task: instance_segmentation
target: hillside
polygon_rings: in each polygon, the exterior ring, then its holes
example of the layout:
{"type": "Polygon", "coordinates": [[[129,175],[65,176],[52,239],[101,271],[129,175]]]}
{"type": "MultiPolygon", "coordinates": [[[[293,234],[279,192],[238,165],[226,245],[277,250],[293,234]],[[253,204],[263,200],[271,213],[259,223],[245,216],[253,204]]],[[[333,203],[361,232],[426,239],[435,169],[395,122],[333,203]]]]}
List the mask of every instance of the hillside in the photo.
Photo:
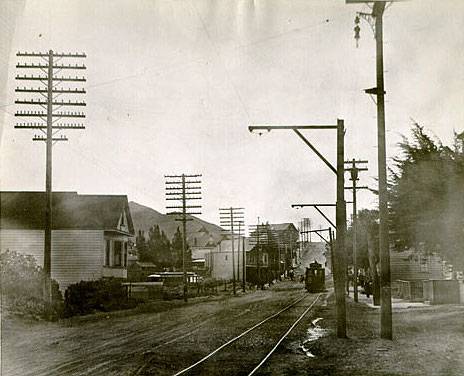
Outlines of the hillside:
{"type": "MultiPolygon", "coordinates": [[[[134,226],[136,233],[140,230],[144,232],[147,237],[148,231],[152,226],[157,224],[166,235],[171,240],[175,233],[177,228],[181,226],[181,222],[175,221],[175,216],[170,216],[162,214],[155,210],[146,206],[141,205],[135,202],[131,201],[129,205],[134,226]]],[[[187,222],[187,239],[190,245],[204,246],[211,240],[216,243],[221,239],[222,229],[216,225],[202,220],[193,216],[188,216],[194,220],[187,222]]]]}

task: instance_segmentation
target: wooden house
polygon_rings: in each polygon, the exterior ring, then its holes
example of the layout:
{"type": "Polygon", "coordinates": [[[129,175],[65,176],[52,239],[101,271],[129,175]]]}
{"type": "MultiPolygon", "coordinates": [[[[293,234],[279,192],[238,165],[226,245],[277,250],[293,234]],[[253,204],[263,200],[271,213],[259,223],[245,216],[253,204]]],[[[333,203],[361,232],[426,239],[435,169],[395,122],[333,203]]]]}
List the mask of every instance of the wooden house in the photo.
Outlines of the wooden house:
{"type": "Polygon", "coordinates": [[[272,232],[273,232],[278,245],[280,248],[281,260],[285,261],[285,270],[296,267],[300,260],[298,249],[299,236],[299,232],[293,223],[281,223],[277,224],[271,224],[269,225],[272,232]]]}
{"type": "MultiPolygon", "coordinates": [[[[52,230],[51,275],[59,284],[63,292],[70,284],[85,280],[94,280],[106,277],[127,278],[127,259],[129,244],[134,234],[134,229],[126,195],[81,195],[76,192],[53,192],[52,197],[52,230]]],[[[45,192],[0,192],[0,251],[8,250],[31,255],[36,258],[38,265],[43,266],[45,208],[45,192]]]]}
{"type": "Polygon", "coordinates": [[[422,252],[418,252],[413,250],[407,250],[402,252],[398,252],[394,251],[390,252],[391,278],[392,281],[398,280],[415,281],[434,279],[443,279],[443,262],[441,257],[435,254],[426,254],[422,252]]]}
{"type": "Polygon", "coordinates": [[[244,248],[246,256],[251,247],[249,239],[245,237],[240,237],[240,243],[238,243],[238,235],[234,239],[234,254],[232,257],[232,244],[231,239],[226,238],[219,242],[215,248],[205,255],[205,266],[208,270],[212,278],[224,280],[231,280],[233,276],[232,259],[234,259],[235,275],[236,279],[242,279],[243,275],[243,252],[244,248]]]}
{"type": "Polygon", "coordinates": [[[443,263],[441,257],[435,254],[427,254],[412,249],[401,252],[394,251],[390,252],[390,264],[392,287],[392,295],[404,299],[415,301],[422,301],[424,298],[424,281],[431,280],[439,280],[443,279],[443,263]]]}

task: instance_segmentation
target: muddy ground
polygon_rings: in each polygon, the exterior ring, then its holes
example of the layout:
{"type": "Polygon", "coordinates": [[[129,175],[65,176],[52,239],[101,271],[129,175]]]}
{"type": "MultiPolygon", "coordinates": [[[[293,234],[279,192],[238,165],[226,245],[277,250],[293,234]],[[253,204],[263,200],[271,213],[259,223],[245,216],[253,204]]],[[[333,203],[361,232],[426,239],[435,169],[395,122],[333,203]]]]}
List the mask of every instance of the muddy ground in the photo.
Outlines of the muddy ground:
{"type": "MultiPolygon", "coordinates": [[[[188,372],[187,375],[246,375],[261,359],[277,339],[317,296],[305,293],[301,284],[282,282],[265,291],[259,290],[235,297],[225,295],[213,297],[192,299],[186,304],[181,301],[159,302],[145,308],[151,312],[134,311],[95,315],[54,323],[35,322],[4,315],[2,319],[2,375],[172,375],[198,360],[215,348],[301,296],[307,297],[276,320],[255,331],[253,336],[244,338],[203,365],[188,372]]],[[[464,306],[452,305],[394,309],[394,341],[379,340],[379,310],[350,300],[347,305],[348,339],[337,339],[334,332],[335,324],[333,301],[326,294],[279,347],[274,355],[257,374],[262,375],[427,375],[464,376],[464,306]],[[323,336],[317,340],[305,342],[315,331],[323,336]],[[316,318],[323,318],[315,324],[316,318]]]]}
{"type": "MultiPolygon", "coordinates": [[[[2,339],[2,375],[40,376],[57,375],[170,375],[194,362],[224,342],[303,295],[307,295],[307,304],[313,298],[303,290],[303,285],[285,282],[274,285],[270,290],[259,290],[239,296],[219,296],[208,298],[190,299],[188,305],[180,301],[159,302],[159,307],[151,307],[155,312],[122,312],[105,315],[97,315],[54,323],[34,322],[7,316],[3,318],[2,339]]],[[[259,348],[274,340],[263,333],[248,343],[242,343],[242,350],[252,355],[254,347],[259,348]]],[[[303,310],[304,304],[300,305],[268,331],[278,333],[286,330],[286,322],[303,310]]],[[[202,374],[224,373],[224,362],[210,363],[207,370],[201,371],[202,374]]],[[[236,360],[228,362],[229,374],[237,374],[236,360]]],[[[226,355],[236,352],[236,348],[226,353],[225,359],[232,359],[226,355]]],[[[263,350],[256,357],[259,363],[259,356],[263,350]]]]}
{"type": "Polygon", "coordinates": [[[326,336],[316,341],[306,343],[305,348],[315,356],[310,358],[301,351],[301,345],[308,337],[312,327],[298,326],[278,352],[259,375],[295,375],[374,376],[464,376],[464,305],[410,306],[402,304],[402,308],[393,308],[393,341],[380,339],[380,310],[361,303],[354,303],[350,298],[347,303],[348,339],[337,339],[335,334],[336,322],[332,296],[327,306],[319,306],[313,315],[324,318],[316,324],[325,330],[326,336]]]}

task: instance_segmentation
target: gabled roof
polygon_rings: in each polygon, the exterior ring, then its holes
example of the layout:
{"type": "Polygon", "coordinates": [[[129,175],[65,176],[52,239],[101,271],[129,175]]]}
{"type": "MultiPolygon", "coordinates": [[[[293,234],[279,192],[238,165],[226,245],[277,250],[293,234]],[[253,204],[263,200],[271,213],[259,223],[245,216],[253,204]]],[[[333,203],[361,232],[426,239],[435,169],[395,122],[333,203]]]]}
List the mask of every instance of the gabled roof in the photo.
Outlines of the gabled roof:
{"type": "Polygon", "coordinates": [[[293,223],[281,223],[279,224],[270,224],[271,230],[276,231],[285,231],[289,229],[294,231],[298,232],[298,231],[294,225],[293,223]]]}
{"type": "MultiPolygon", "coordinates": [[[[52,229],[79,229],[118,230],[118,225],[122,212],[126,214],[128,233],[135,234],[126,195],[81,195],[76,192],[52,192],[52,229]]],[[[0,229],[44,229],[45,217],[45,192],[22,191],[24,192],[1,191],[0,196],[0,229]]]]}

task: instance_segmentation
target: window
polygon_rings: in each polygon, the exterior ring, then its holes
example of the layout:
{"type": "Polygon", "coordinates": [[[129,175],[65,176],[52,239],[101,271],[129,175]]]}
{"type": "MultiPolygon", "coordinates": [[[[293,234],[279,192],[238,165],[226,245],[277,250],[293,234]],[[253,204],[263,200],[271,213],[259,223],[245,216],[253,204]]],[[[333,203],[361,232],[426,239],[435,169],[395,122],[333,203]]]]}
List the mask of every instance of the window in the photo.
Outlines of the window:
{"type": "Polygon", "coordinates": [[[110,256],[111,242],[110,240],[106,240],[105,253],[105,261],[104,265],[107,266],[111,265],[110,264],[110,256]]]}
{"type": "Polygon", "coordinates": [[[124,242],[124,264],[123,266],[127,267],[127,263],[128,251],[128,243],[126,242],[124,242]]]}
{"type": "Polygon", "coordinates": [[[113,265],[116,266],[122,266],[122,242],[120,241],[115,241],[114,244],[114,254],[113,265]]]}

